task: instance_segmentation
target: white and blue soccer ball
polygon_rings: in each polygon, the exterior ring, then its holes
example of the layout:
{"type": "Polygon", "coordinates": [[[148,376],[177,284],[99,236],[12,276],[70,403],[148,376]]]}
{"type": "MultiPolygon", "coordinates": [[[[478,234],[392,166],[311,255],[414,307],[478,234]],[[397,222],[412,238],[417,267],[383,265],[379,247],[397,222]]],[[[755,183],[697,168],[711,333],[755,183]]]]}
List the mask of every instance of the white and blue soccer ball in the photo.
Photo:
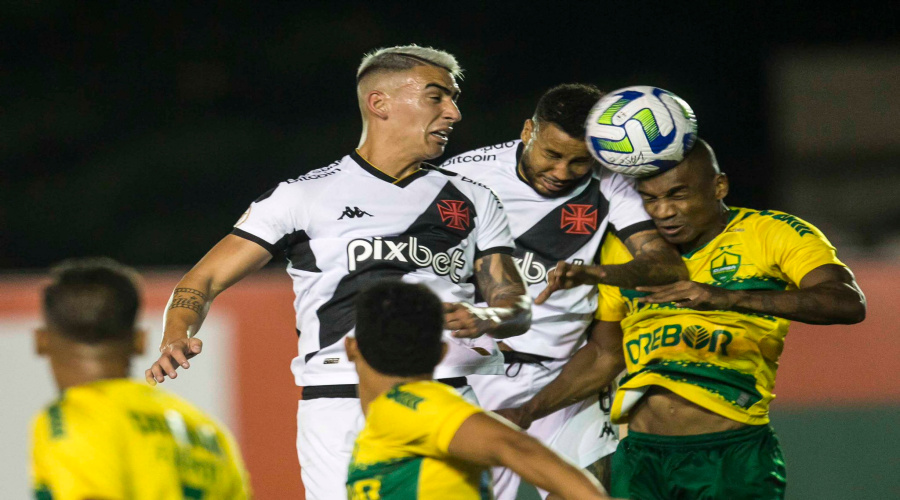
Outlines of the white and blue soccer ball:
{"type": "Polygon", "coordinates": [[[632,86],[610,92],[593,106],[586,123],[586,143],[591,154],[602,164],[611,170],[628,176],[643,177],[660,173],[677,165],[693,147],[697,137],[697,122],[693,110],[686,102],[671,92],[651,86],[632,86]]]}

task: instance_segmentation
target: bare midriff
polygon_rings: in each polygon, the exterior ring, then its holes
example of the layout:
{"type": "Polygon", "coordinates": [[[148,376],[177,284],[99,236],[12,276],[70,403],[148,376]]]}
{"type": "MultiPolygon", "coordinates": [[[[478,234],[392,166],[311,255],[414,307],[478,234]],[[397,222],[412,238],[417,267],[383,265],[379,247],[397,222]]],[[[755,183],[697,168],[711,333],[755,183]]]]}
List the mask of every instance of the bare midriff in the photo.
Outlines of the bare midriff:
{"type": "Polygon", "coordinates": [[[668,436],[687,436],[741,429],[747,425],[724,417],[691,402],[664,388],[657,386],[651,386],[645,394],[631,410],[628,425],[629,431],[668,436]]]}

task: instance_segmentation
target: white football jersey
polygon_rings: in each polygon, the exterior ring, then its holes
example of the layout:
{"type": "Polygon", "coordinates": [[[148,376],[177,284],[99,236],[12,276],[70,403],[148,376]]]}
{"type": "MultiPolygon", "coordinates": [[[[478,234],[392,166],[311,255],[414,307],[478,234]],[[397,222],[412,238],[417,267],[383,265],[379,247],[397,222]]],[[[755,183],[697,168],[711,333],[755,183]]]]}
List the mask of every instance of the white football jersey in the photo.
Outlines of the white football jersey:
{"type": "MultiPolygon", "coordinates": [[[[599,168],[570,194],[557,198],[544,197],[535,191],[517,171],[517,164],[523,148],[521,141],[516,140],[474,150],[449,159],[441,167],[459,173],[463,179],[471,178],[490,187],[502,200],[515,242],[514,257],[521,267],[532,297],[536,297],[547,285],[547,274],[560,260],[576,263],[593,263],[607,229],[614,230],[623,240],[635,232],[655,228],[634,187],[633,179],[599,168]]],[[[570,357],[581,345],[586,328],[590,323],[597,306],[597,287],[582,286],[573,289],[555,292],[543,305],[534,305],[532,311],[532,327],[526,334],[504,340],[513,350],[561,359],[570,357]]]]}
{"type": "MultiPolygon", "coordinates": [[[[236,225],[232,233],[258,243],[275,255],[286,255],[288,262],[287,270],[294,283],[298,352],[291,365],[298,386],[311,386],[358,383],[357,375],[344,350],[344,337],[354,332],[354,300],[357,292],[377,280],[391,278],[425,285],[444,302],[474,302],[474,285],[470,283],[476,259],[497,252],[512,254],[513,242],[501,203],[486,186],[430,165],[400,180],[384,174],[355,152],[330,165],[281,184],[255,201],[236,225]]],[[[457,377],[475,373],[493,374],[502,371],[502,358],[493,339],[486,335],[474,340],[453,338],[445,331],[448,353],[435,372],[435,378],[457,377]]]]}

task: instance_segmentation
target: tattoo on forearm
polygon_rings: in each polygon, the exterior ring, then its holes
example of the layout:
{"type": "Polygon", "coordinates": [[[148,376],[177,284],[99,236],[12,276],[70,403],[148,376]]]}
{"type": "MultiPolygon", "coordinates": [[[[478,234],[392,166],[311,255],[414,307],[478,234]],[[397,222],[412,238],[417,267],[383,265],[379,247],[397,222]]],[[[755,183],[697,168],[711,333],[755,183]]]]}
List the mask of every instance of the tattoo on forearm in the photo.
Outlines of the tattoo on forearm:
{"type": "Polygon", "coordinates": [[[189,309],[201,314],[204,307],[207,301],[207,295],[199,290],[188,288],[176,288],[174,291],[171,303],[169,309],[182,308],[189,309]]]}
{"type": "Polygon", "coordinates": [[[642,285],[656,285],[667,284],[687,277],[687,271],[678,254],[656,231],[644,231],[633,235],[625,241],[626,246],[635,259],[625,264],[604,266],[606,276],[603,282],[610,285],[631,288],[642,285]]]}
{"type": "Polygon", "coordinates": [[[501,254],[490,254],[476,262],[475,276],[481,293],[490,306],[502,306],[509,302],[514,302],[527,293],[521,275],[512,258],[506,258],[501,254]]]}

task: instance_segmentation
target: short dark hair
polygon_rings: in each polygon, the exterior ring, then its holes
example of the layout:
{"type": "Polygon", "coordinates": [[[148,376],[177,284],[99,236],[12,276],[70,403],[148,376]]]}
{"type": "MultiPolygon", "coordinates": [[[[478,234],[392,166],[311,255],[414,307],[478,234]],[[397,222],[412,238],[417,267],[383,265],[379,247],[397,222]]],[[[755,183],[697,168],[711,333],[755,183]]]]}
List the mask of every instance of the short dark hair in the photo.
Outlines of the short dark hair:
{"type": "Polygon", "coordinates": [[[355,336],[359,350],[366,362],[379,373],[398,376],[413,376],[433,373],[442,356],[443,309],[441,301],[427,287],[417,284],[410,284],[395,280],[387,280],[376,283],[358,294],[356,301],[356,327],[355,336]]]}
{"type": "Polygon", "coordinates": [[[140,295],[137,284],[138,274],[132,269],[108,258],[83,258],[66,260],[51,269],[51,283],[44,289],[43,300],[44,314],[48,326],[64,336],[80,342],[93,344],[108,341],[130,339],[135,332],[135,322],[140,303],[140,295]]]}
{"type": "Polygon", "coordinates": [[[592,85],[586,84],[573,83],[555,86],[544,93],[538,102],[533,118],[538,126],[542,123],[551,123],[562,129],[565,133],[574,138],[583,139],[585,134],[585,123],[592,107],[598,100],[604,96],[604,92],[592,85]]]}

